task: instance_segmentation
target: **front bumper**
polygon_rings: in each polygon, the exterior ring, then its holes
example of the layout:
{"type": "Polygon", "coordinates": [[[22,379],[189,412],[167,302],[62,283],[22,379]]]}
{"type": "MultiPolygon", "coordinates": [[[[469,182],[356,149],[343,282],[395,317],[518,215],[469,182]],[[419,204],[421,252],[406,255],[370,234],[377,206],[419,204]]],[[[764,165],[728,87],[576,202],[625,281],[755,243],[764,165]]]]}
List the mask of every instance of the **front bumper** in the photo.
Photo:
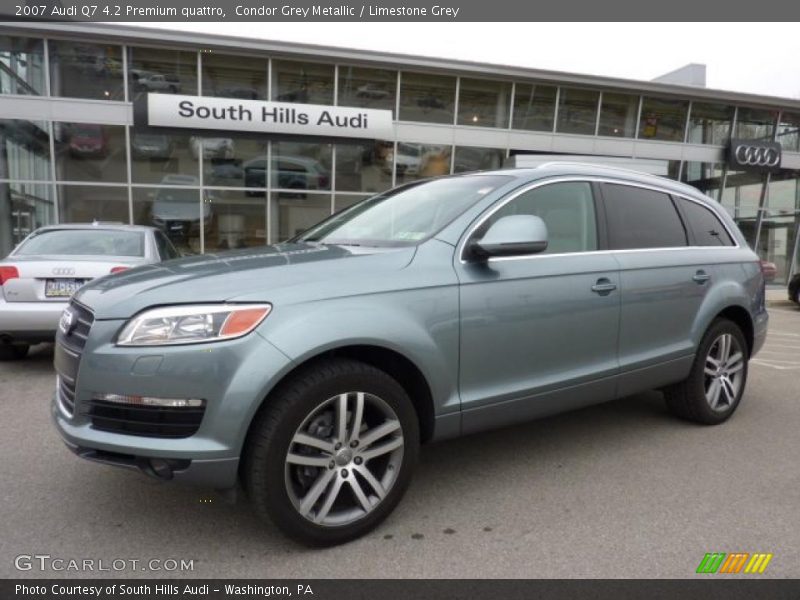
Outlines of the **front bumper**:
{"type": "MultiPolygon", "coordinates": [[[[148,348],[118,347],[112,342],[123,321],[94,321],[86,346],[80,357],[75,386],[74,408],[70,412],[54,393],[51,411],[55,426],[67,446],[81,457],[98,462],[136,469],[153,475],[153,458],[170,464],[170,477],[163,478],[221,489],[233,487],[236,483],[239,458],[252,419],[270,389],[290,367],[290,360],[256,332],[239,339],[216,343],[148,348]],[[164,398],[203,398],[207,403],[198,431],[189,437],[175,438],[142,436],[97,429],[88,411],[89,400],[97,393],[148,396],[164,398]]],[[[63,351],[58,341],[55,352],[63,351]]]]}
{"type": "Polygon", "coordinates": [[[67,305],[68,301],[10,302],[0,299],[0,337],[8,336],[14,341],[34,343],[49,341],[53,341],[60,316],[67,305]]]}

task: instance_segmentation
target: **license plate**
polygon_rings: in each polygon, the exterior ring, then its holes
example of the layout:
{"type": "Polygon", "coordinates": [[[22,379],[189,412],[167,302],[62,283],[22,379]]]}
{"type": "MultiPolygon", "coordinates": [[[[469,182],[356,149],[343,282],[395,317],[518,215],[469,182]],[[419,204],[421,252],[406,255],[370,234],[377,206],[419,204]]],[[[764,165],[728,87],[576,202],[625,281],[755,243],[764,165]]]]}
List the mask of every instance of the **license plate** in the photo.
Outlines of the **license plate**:
{"type": "Polygon", "coordinates": [[[46,297],[59,297],[69,298],[82,286],[86,283],[87,279],[46,279],[45,294],[46,297]]]}

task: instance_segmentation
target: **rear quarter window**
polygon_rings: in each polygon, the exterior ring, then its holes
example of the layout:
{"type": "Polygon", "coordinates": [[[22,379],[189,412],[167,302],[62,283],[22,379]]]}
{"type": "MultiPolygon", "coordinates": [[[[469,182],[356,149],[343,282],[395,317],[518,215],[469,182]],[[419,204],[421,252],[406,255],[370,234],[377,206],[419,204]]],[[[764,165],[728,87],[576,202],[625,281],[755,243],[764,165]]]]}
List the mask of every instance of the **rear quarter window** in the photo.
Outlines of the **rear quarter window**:
{"type": "Polygon", "coordinates": [[[709,209],[696,202],[681,198],[677,198],[694,238],[694,246],[734,246],[735,244],[718,217],[709,209]]]}

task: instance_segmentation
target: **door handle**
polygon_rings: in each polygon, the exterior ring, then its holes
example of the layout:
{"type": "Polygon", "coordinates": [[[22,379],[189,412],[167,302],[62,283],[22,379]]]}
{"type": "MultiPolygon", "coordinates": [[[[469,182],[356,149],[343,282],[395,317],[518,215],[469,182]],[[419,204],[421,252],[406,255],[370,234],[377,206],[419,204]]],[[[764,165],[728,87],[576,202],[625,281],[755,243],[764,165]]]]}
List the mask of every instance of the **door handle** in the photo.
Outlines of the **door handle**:
{"type": "Polygon", "coordinates": [[[694,282],[695,282],[701,285],[705,283],[710,280],[710,275],[706,273],[706,272],[702,270],[698,270],[692,278],[694,282]]]}
{"type": "Polygon", "coordinates": [[[593,292],[597,293],[601,295],[607,295],[616,289],[617,285],[609,280],[608,278],[600,278],[591,288],[593,292]]]}

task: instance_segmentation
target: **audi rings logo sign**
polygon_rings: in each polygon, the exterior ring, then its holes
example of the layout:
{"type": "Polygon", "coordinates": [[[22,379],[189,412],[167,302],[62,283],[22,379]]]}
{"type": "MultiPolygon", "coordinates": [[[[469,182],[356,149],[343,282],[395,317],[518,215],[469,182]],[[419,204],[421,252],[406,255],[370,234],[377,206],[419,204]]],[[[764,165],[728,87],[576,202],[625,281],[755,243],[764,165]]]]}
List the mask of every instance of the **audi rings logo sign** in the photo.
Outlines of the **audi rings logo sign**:
{"type": "Polygon", "coordinates": [[[782,149],[780,144],[776,142],[762,142],[751,140],[741,140],[733,139],[729,151],[729,167],[739,170],[776,171],[780,169],[782,154],[782,149]]]}
{"type": "Polygon", "coordinates": [[[64,267],[53,268],[52,273],[53,275],[62,276],[69,276],[75,274],[75,268],[64,267]]]}

